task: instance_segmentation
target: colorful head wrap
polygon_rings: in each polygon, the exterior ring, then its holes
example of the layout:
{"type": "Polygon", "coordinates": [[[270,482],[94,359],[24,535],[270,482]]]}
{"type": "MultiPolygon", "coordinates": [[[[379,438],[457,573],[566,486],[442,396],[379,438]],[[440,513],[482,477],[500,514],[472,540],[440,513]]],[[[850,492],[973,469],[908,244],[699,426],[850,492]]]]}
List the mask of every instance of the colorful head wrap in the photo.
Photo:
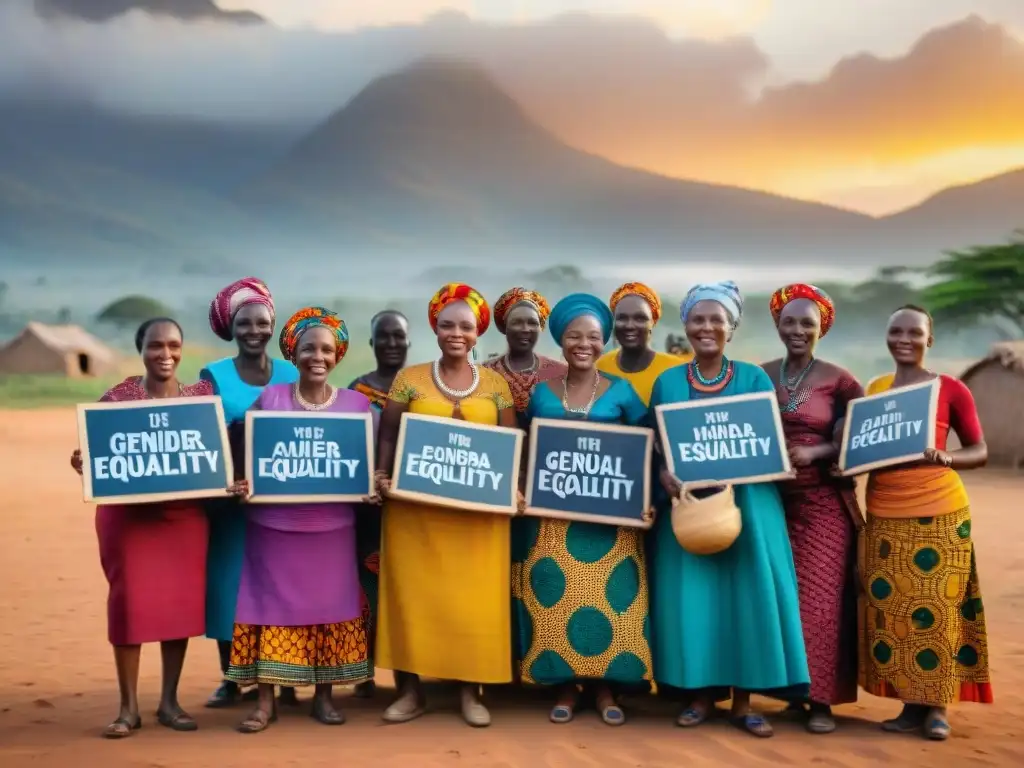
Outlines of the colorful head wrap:
{"type": "Polygon", "coordinates": [[[462,283],[449,283],[441,287],[431,299],[428,308],[428,316],[431,328],[436,332],[437,328],[438,316],[447,306],[460,301],[466,302],[472,311],[477,321],[477,332],[480,336],[489,328],[491,316],[491,310],[484,296],[470,286],[462,283]]]}
{"type": "Polygon", "coordinates": [[[300,337],[303,333],[311,328],[321,326],[330,329],[335,337],[338,363],[346,354],[349,344],[349,334],[345,322],[334,312],[321,307],[308,307],[295,313],[283,326],[280,334],[279,341],[280,350],[286,359],[295,362],[295,351],[300,337]]]}
{"type": "Polygon", "coordinates": [[[730,318],[733,330],[738,326],[742,318],[743,304],[743,299],[738,287],[735,282],[728,280],[715,283],[704,283],[693,286],[681,303],[680,312],[681,319],[684,325],[689,314],[697,303],[707,300],[714,301],[723,306],[730,318]]]}
{"type": "Polygon", "coordinates": [[[779,289],[772,294],[769,304],[770,311],[777,328],[780,322],[782,311],[788,303],[797,299],[807,299],[813,302],[818,306],[820,313],[820,336],[824,337],[832,326],[835,318],[835,307],[831,298],[821,289],[809,284],[795,283],[779,289]]]}
{"type": "Polygon", "coordinates": [[[548,322],[549,330],[556,343],[561,345],[563,335],[570,324],[580,316],[588,314],[597,318],[601,326],[604,343],[610,340],[614,324],[614,317],[610,308],[599,298],[590,294],[576,293],[567,296],[558,301],[552,311],[548,322]]]}
{"type": "Polygon", "coordinates": [[[520,287],[516,287],[507,291],[500,296],[494,306],[494,315],[495,325],[499,332],[504,334],[506,329],[506,319],[511,310],[521,304],[527,304],[533,307],[539,314],[541,330],[545,327],[551,311],[549,304],[543,296],[536,292],[520,287]]]}
{"type": "Polygon", "coordinates": [[[261,304],[267,306],[273,319],[275,315],[274,304],[269,290],[263,282],[254,277],[245,277],[220,290],[210,303],[209,320],[211,328],[217,336],[229,342],[233,338],[232,325],[235,314],[244,306],[250,304],[261,304]]]}
{"type": "Polygon", "coordinates": [[[662,314],[662,303],[660,298],[657,293],[643,283],[635,282],[627,282],[618,288],[612,295],[609,302],[610,307],[613,313],[618,304],[625,296],[632,295],[636,295],[643,299],[650,305],[654,324],[657,324],[662,314]]]}

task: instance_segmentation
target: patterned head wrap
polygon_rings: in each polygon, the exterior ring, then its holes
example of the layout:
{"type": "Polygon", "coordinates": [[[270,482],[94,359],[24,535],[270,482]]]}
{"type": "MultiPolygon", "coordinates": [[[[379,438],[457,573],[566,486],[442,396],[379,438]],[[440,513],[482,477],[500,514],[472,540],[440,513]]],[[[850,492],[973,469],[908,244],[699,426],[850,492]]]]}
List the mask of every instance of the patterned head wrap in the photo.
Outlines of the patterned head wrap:
{"type": "Polygon", "coordinates": [[[279,341],[280,350],[286,359],[295,362],[295,351],[300,337],[303,333],[311,328],[320,326],[328,328],[333,334],[335,338],[338,363],[346,354],[349,344],[349,334],[345,322],[334,312],[321,307],[308,307],[295,313],[283,326],[280,334],[279,341]]]}
{"type": "Polygon", "coordinates": [[[685,324],[688,316],[697,303],[708,300],[717,302],[725,309],[730,318],[733,330],[738,327],[742,318],[743,306],[743,299],[738,287],[735,282],[728,280],[715,283],[704,283],[696,285],[690,289],[681,304],[680,311],[681,320],[685,324]]]}
{"type": "Polygon", "coordinates": [[[835,307],[831,298],[819,288],[809,284],[797,283],[785,286],[774,292],[770,298],[769,307],[776,326],[779,326],[782,312],[786,305],[792,301],[799,299],[808,299],[816,304],[820,312],[820,336],[824,337],[833,325],[835,316],[835,307]]]}
{"type": "Polygon", "coordinates": [[[461,300],[467,303],[477,320],[477,332],[480,336],[489,328],[491,316],[491,310],[483,295],[470,286],[462,283],[449,283],[441,287],[431,299],[428,308],[428,316],[431,328],[436,332],[439,314],[448,306],[461,300]]]}
{"type": "Polygon", "coordinates": [[[662,302],[657,293],[643,283],[635,282],[627,282],[618,288],[612,295],[609,302],[611,310],[615,312],[617,306],[624,297],[630,295],[636,295],[643,299],[650,305],[654,324],[657,324],[662,314],[662,302]]]}
{"type": "Polygon", "coordinates": [[[610,340],[614,324],[614,317],[612,311],[602,300],[595,296],[583,293],[576,293],[567,296],[558,301],[552,310],[548,323],[550,332],[557,344],[561,345],[563,335],[571,323],[580,316],[589,314],[597,318],[601,326],[604,344],[610,340]]]}
{"type": "Polygon", "coordinates": [[[272,319],[275,317],[275,307],[269,290],[263,282],[254,277],[245,277],[220,290],[210,303],[209,320],[211,328],[218,337],[228,342],[233,339],[232,325],[235,314],[244,306],[251,304],[262,304],[269,309],[272,319]]]}
{"type": "Polygon", "coordinates": [[[505,292],[499,297],[494,306],[494,317],[495,325],[499,332],[504,334],[506,329],[506,320],[512,309],[521,304],[528,304],[536,310],[540,319],[541,330],[545,328],[551,309],[545,298],[537,292],[520,287],[515,287],[505,292]]]}

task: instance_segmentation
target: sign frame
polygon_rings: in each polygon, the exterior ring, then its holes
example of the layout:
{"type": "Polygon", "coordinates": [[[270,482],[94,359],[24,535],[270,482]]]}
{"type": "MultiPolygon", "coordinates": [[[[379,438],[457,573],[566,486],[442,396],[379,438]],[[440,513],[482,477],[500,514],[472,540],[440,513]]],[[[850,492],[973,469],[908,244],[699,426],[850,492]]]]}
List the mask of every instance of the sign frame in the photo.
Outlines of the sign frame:
{"type": "Polygon", "coordinates": [[[845,467],[848,456],[848,444],[855,404],[882,399],[888,399],[910,391],[922,390],[930,388],[932,391],[925,425],[927,446],[934,448],[936,439],[936,421],[941,381],[939,375],[927,381],[900,387],[890,388],[878,393],[851,400],[847,403],[837,464],[843,477],[851,477],[867,473],[877,469],[896,466],[923,458],[924,451],[873,462],[850,469],[845,467]]]}
{"type": "Polygon", "coordinates": [[[121,401],[86,403],[77,404],[76,411],[79,446],[82,462],[83,502],[110,505],[123,505],[142,504],[199,499],[216,499],[222,495],[227,496],[229,488],[234,482],[234,467],[221,397],[214,395],[189,397],[155,398],[121,401]],[[178,492],[165,492],[111,496],[94,496],[91,460],[88,437],[86,414],[90,411],[163,408],[172,408],[184,405],[197,405],[213,404],[217,415],[218,429],[222,444],[222,452],[225,483],[220,493],[210,489],[178,492]]]}
{"type": "Polygon", "coordinates": [[[408,419],[412,419],[442,424],[450,427],[454,423],[458,425],[468,425],[470,429],[511,434],[515,436],[515,446],[513,466],[510,476],[510,502],[509,506],[488,504],[477,502],[466,502],[425,493],[404,490],[400,486],[401,471],[392,471],[390,488],[387,495],[389,498],[457,510],[497,514],[512,517],[518,516],[518,501],[519,481],[522,465],[522,451],[525,434],[522,429],[497,425],[488,425],[425,414],[415,414],[408,411],[402,414],[394,454],[394,467],[400,467],[404,453],[408,419]]]}
{"type": "Polygon", "coordinates": [[[528,446],[527,481],[525,496],[527,503],[525,516],[563,520],[571,522],[577,521],[648,530],[653,526],[653,518],[647,521],[624,517],[614,517],[596,514],[569,512],[532,506],[530,502],[534,488],[534,477],[537,461],[537,433],[541,427],[547,428],[581,430],[619,434],[644,434],[645,438],[644,466],[648,469],[642,482],[643,496],[643,508],[645,515],[652,506],[651,495],[651,469],[654,447],[654,431],[649,428],[583,420],[538,418],[531,420],[528,446]]]}
{"type": "Polygon", "coordinates": [[[347,420],[359,420],[365,422],[366,426],[367,469],[369,494],[344,494],[322,495],[293,494],[289,495],[258,495],[254,493],[245,501],[252,504],[363,503],[367,496],[374,494],[374,481],[375,464],[372,414],[368,411],[364,413],[307,411],[248,410],[245,415],[245,479],[249,482],[250,492],[254,489],[253,479],[255,475],[255,459],[253,450],[254,430],[254,421],[258,419],[284,418],[313,420],[324,419],[347,420]]]}
{"type": "Polygon", "coordinates": [[[746,402],[764,400],[770,403],[773,416],[773,421],[781,450],[783,469],[776,473],[725,480],[711,479],[699,481],[683,482],[684,487],[688,489],[700,489],[720,487],[726,485],[744,485],[783,481],[793,479],[793,470],[788,451],[777,395],[775,391],[763,391],[722,397],[691,399],[686,401],[659,405],[654,408],[658,427],[659,440],[666,466],[672,474],[676,476],[676,464],[672,447],[668,440],[664,412],[695,408],[706,408],[711,404],[721,404],[726,407],[731,403],[746,402]]]}

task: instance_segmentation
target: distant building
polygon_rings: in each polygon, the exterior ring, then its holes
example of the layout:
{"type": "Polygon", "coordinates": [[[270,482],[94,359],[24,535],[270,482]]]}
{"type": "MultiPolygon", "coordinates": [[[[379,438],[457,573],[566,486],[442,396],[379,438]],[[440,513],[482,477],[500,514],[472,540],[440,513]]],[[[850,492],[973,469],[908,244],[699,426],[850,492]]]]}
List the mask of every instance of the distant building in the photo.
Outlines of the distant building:
{"type": "Polygon", "coordinates": [[[960,377],[973,394],[989,451],[989,460],[992,465],[1016,468],[1024,467],[1024,340],[995,343],[989,354],[962,373],[960,377]]]}
{"type": "Polygon", "coordinates": [[[120,366],[120,359],[117,353],[77,325],[47,325],[31,321],[15,338],[0,348],[0,375],[60,375],[72,378],[103,376],[115,373],[120,366]]]}

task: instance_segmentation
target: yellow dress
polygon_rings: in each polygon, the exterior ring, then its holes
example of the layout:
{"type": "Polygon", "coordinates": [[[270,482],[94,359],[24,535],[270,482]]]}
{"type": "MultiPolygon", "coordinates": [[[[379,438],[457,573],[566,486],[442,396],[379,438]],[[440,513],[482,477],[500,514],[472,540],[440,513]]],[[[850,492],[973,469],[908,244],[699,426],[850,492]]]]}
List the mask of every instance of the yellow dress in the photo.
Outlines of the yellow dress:
{"type": "Polygon", "coordinates": [[[619,349],[614,349],[601,356],[598,361],[597,366],[600,371],[625,379],[630,382],[644,404],[649,405],[654,383],[660,374],[669,369],[686,363],[688,358],[661,352],[655,352],[655,357],[647,368],[639,372],[625,372],[619,367],[618,360],[619,349]]]}
{"type": "MultiPolygon", "coordinates": [[[[462,511],[391,499],[383,510],[376,662],[382,668],[413,673],[426,677],[477,683],[506,683],[512,680],[510,568],[510,517],[498,514],[462,511]]],[[[435,388],[429,363],[404,368],[395,379],[388,399],[407,404],[410,413],[449,417],[454,405],[435,388]]],[[[513,406],[507,381],[499,374],[481,366],[478,389],[459,405],[464,419],[475,423],[497,425],[499,411],[513,406]]]]}

